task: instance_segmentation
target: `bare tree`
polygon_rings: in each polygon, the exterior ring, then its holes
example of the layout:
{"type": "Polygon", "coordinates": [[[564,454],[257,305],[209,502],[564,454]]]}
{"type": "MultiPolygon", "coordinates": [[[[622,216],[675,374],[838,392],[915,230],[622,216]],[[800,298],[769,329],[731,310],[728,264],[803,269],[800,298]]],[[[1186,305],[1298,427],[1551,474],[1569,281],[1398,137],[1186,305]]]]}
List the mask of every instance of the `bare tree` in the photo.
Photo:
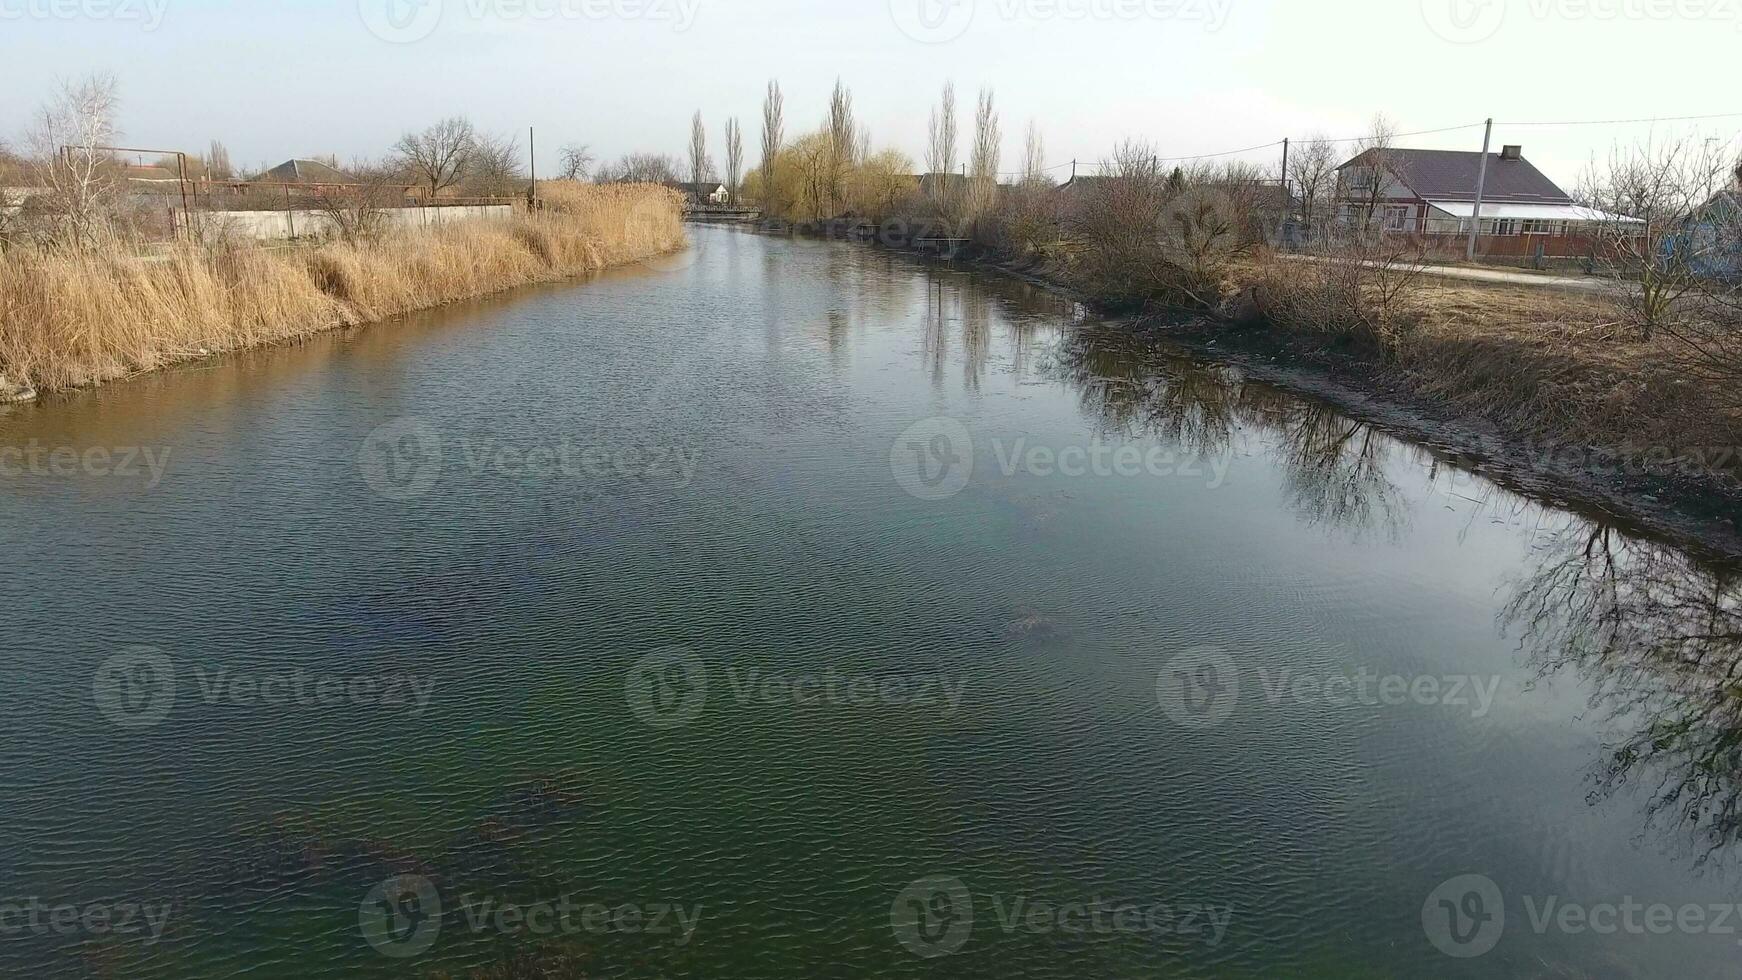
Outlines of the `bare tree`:
{"type": "Polygon", "coordinates": [[[1026,185],[1035,185],[1050,184],[1045,165],[1045,148],[1044,137],[1036,121],[1031,119],[1026,130],[1022,176],[1022,182],[1026,185]]]}
{"type": "Polygon", "coordinates": [[[1321,135],[1315,135],[1297,146],[1290,155],[1286,179],[1288,188],[1299,201],[1298,215],[1301,237],[1308,242],[1329,227],[1336,194],[1336,168],[1339,159],[1336,147],[1321,135]]]}
{"type": "Polygon", "coordinates": [[[693,115],[689,148],[689,170],[691,182],[695,186],[695,193],[700,194],[699,185],[707,178],[707,172],[711,169],[707,149],[707,138],[701,114],[699,110],[693,115]]]}
{"type": "Polygon", "coordinates": [[[1057,240],[1057,212],[1053,181],[1046,171],[1044,139],[1037,123],[1031,120],[1026,130],[1021,181],[1009,191],[1005,199],[998,207],[998,243],[1001,247],[1022,254],[1041,252],[1057,240]]]}
{"type": "Polygon", "coordinates": [[[996,203],[1002,135],[992,89],[983,89],[979,95],[976,116],[975,135],[969,167],[970,177],[965,217],[974,221],[992,210],[996,203]]]}
{"type": "Polygon", "coordinates": [[[1619,301],[1622,317],[1648,339],[1661,333],[1674,341],[1669,353],[1677,371],[1703,391],[1721,395],[1731,408],[1742,408],[1742,189],[1730,184],[1735,169],[1717,142],[1692,138],[1647,143],[1629,152],[1616,151],[1605,175],[1591,178],[1583,197],[1603,214],[1598,229],[1598,259],[1615,268],[1626,288],[1619,301]]]}
{"type": "Polygon", "coordinates": [[[630,153],[621,158],[616,164],[606,166],[600,172],[601,179],[611,182],[636,183],[657,183],[674,184],[680,182],[679,165],[676,159],[668,155],[648,153],[630,153]]]}
{"type": "Polygon", "coordinates": [[[463,186],[472,196],[504,197],[518,195],[524,187],[526,172],[517,138],[505,136],[478,135],[468,159],[463,186]]]}
{"type": "Polygon", "coordinates": [[[361,160],[352,163],[347,172],[357,180],[355,184],[319,184],[312,191],[312,206],[325,217],[328,232],[349,244],[356,244],[381,236],[388,228],[388,209],[401,203],[405,186],[400,180],[402,170],[392,163],[361,160]]]}
{"type": "Polygon", "coordinates": [[[770,80],[763,107],[762,149],[760,170],[762,189],[762,204],[765,210],[777,213],[781,211],[781,203],[774,199],[777,185],[776,164],[784,139],[784,99],[778,81],[770,80]]]}
{"type": "Polygon", "coordinates": [[[111,226],[115,216],[118,182],[111,152],[102,148],[113,144],[117,138],[115,119],[119,104],[118,83],[112,74],[93,74],[76,81],[63,82],[54,98],[42,107],[29,134],[29,143],[38,167],[38,181],[49,190],[48,205],[61,221],[65,241],[77,247],[86,247],[111,226]]]}
{"type": "Polygon", "coordinates": [[[1602,215],[1596,225],[1599,259],[1614,266],[1625,286],[1621,312],[1647,340],[1659,326],[1674,329],[1687,313],[1683,299],[1700,288],[1698,253],[1682,233],[1696,213],[1723,188],[1729,175],[1729,160],[1710,144],[1691,136],[1660,142],[1652,140],[1632,149],[1615,148],[1604,171],[1593,170],[1582,183],[1581,197],[1602,215]]]}
{"type": "Polygon", "coordinates": [[[943,90],[939,106],[934,109],[931,117],[927,161],[928,170],[934,174],[952,174],[956,172],[958,132],[954,83],[947,83],[943,90]]]}
{"type": "Polygon", "coordinates": [[[1350,220],[1359,236],[1365,237],[1382,223],[1381,205],[1386,199],[1395,181],[1394,172],[1395,162],[1391,151],[1395,148],[1396,126],[1383,113],[1375,115],[1368,134],[1356,144],[1357,155],[1343,174],[1340,195],[1350,206],[1350,220]]]}
{"type": "Polygon", "coordinates": [[[424,189],[432,201],[444,190],[459,184],[467,178],[480,140],[473,124],[462,117],[453,117],[437,123],[420,132],[404,134],[394,147],[398,162],[424,189]]]}
{"type": "Polygon", "coordinates": [[[858,131],[854,116],[852,95],[839,77],[830,96],[827,127],[829,156],[828,163],[828,211],[835,211],[845,196],[845,183],[853,165],[857,149],[858,131]]]}
{"type": "Polygon", "coordinates": [[[234,178],[234,172],[229,153],[225,145],[217,140],[212,140],[209,145],[208,153],[205,162],[208,174],[213,180],[230,180],[234,178]]]}
{"type": "Polygon", "coordinates": [[[569,143],[561,148],[559,156],[559,175],[562,179],[576,181],[585,180],[593,160],[588,146],[584,144],[569,143]]]}
{"type": "Polygon", "coordinates": [[[735,117],[728,120],[725,139],[726,163],[726,183],[730,202],[734,207],[738,205],[743,163],[743,151],[741,127],[735,117]]]}

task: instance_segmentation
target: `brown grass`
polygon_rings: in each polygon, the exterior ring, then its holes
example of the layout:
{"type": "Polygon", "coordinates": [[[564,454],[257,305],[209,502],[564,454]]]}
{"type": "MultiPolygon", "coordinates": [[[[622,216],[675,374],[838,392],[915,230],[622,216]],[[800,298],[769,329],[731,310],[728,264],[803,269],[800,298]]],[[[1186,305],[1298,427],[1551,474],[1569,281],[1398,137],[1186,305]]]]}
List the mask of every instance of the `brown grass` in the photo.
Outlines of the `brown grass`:
{"type": "MultiPolygon", "coordinates": [[[[1462,417],[1485,420],[1513,438],[1530,441],[1538,447],[1594,447],[1615,452],[1665,474],[1697,471],[1733,485],[1742,480],[1742,452],[1725,452],[1726,447],[1742,447],[1742,410],[1726,385],[1674,337],[1641,338],[1617,319],[1614,302],[1606,297],[1536,288],[1489,285],[1422,276],[1397,300],[1409,325],[1386,351],[1367,351],[1381,383],[1454,409],[1462,417]]],[[[1242,272],[1273,290],[1288,290],[1293,271],[1255,267],[1242,272]]],[[[1273,317],[1272,329],[1309,338],[1315,331],[1273,317]]]]}
{"type": "Polygon", "coordinates": [[[8,252],[0,266],[0,373],[47,391],[96,384],[215,352],[282,343],[335,327],[362,324],[526,284],[564,279],[672,251],[684,245],[677,193],[655,185],[597,186],[561,183],[542,187],[547,208],[506,221],[462,223],[394,234],[362,245],[330,243],[307,249],[262,249],[254,246],[182,247],[146,261],[119,244],[96,253],[25,249],[8,252]]]}

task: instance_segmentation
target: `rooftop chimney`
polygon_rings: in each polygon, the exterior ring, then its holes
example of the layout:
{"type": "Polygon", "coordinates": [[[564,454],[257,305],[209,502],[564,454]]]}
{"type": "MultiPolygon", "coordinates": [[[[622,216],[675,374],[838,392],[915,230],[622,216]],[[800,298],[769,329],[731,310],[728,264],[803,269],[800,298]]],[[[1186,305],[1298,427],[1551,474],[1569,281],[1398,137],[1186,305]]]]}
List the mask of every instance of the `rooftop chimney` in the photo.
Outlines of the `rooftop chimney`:
{"type": "Polygon", "coordinates": [[[1522,149],[1521,145],[1504,145],[1500,157],[1504,161],[1517,161],[1522,159],[1522,149]]]}

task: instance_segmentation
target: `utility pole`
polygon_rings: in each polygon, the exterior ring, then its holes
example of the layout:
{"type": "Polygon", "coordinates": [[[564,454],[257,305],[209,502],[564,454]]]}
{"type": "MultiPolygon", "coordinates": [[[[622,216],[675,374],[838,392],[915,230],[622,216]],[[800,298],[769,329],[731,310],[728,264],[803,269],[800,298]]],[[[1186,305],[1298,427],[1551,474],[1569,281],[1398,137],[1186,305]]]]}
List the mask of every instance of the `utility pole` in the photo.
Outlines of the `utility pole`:
{"type": "Polygon", "coordinates": [[[1283,204],[1278,235],[1279,240],[1286,229],[1292,208],[1292,200],[1289,190],[1288,162],[1290,145],[1290,139],[1286,136],[1282,142],[1283,149],[1282,160],[1281,181],[1283,204]]]}
{"type": "Polygon", "coordinates": [[[1077,160],[1073,159],[1071,162],[1071,179],[1073,183],[1076,178],[1077,174],[1077,160]]]}
{"type": "Polygon", "coordinates": [[[528,193],[528,210],[536,210],[536,165],[535,132],[534,127],[529,127],[529,160],[531,183],[528,193]]]}
{"type": "Polygon", "coordinates": [[[1477,186],[1466,250],[1466,261],[1474,262],[1484,191],[1493,122],[1491,117],[1485,121],[1485,133],[1479,167],[1477,186]]]}

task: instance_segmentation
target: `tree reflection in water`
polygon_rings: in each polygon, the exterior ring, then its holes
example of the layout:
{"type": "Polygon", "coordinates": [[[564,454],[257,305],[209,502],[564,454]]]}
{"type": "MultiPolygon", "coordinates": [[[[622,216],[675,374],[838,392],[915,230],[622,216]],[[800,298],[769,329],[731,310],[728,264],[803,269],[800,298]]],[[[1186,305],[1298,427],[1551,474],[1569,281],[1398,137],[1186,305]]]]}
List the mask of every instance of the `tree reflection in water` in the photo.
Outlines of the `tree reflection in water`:
{"type": "Polygon", "coordinates": [[[1396,538],[1408,516],[1400,488],[1387,477],[1386,463],[1396,444],[1367,423],[1353,420],[1326,406],[1302,399],[1265,385],[1247,383],[1236,369],[1202,365],[1147,349],[1127,335],[1109,330],[1083,330],[1064,344],[1058,365],[1078,390],[1084,408],[1108,430],[1127,438],[1154,438],[1178,444],[1183,451],[1207,458],[1235,452],[1242,432],[1274,440],[1285,468],[1290,505],[1310,524],[1332,526],[1359,534],[1375,530],[1396,538]]]}
{"type": "MultiPolygon", "coordinates": [[[[1530,569],[1511,589],[1499,626],[1518,639],[1527,665],[1542,677],[1564,673],[1584,683],[1603,734],[1603,748],[1589,775],[1592,806],[1636,793],[1642,796],[1647,829],[1690,843],[1696,866],[1724,864],[1742,833],[1742,567],[1699,560],[1683,552],[1571,514],[1546,513],[1531,534],[1538,543],[1530,569]]],[[[1290,503],[1304,520],[1357,533],[1375,529],[1400,535],[1408,512],[1403,492],[1386,474],[1387,457],[1402,445],[1329,408],[1241,378],[1240,373],[1156,353],[1126,334],[1085,329],[1062,347],[1058,366],[1078,388],[1084,408],[1121,436],[1175,441],[1188,452],[1227,452],[1245,432],[1274,440],[1284,464],[1290,503]]]]}
{"type": "Polygon", "coordinates": [[[1534,571],[1521,581],[1504,613],[1505,624],[1519,635],[1532,663],[1543,675],[1572,669],[1590,687],[1590,703],[1611,735],[1591,776],[1590,802],[1599,803],[1631,790],[1644,794],[1648,826],[1687,835],[1698,865],[1727,858],[1742,829],[1742,603],[1736,567],[1703,564],[1672,547],[1629,537],[1617,530],[1581,521],[1553,534],[1534,571]]]}

